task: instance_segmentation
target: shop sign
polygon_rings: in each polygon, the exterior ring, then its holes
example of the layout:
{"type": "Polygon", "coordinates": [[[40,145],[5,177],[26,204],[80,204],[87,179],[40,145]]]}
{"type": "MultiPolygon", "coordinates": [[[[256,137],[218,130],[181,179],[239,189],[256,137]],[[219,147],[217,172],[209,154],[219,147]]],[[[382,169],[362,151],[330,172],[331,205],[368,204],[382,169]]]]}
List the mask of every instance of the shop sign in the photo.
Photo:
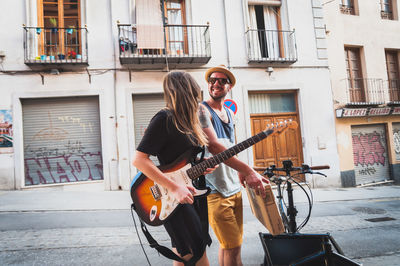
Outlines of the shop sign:
{"type": "Polygon", "coordinates": [[[355,117],[366,116],[367,114],[367,108],[363,108],[351,109],[345,108],[344,107],[343,112],[341,117],[355,117]]]}
{"type": "Polygon", "coordinates": [[[391,110],[390,106],[385,108],[371,108],[368,115],[372,116],[376,116],[389,115],[389,114],[391,110]]]}
{"type": "Polygon", "coordinates": [[[392,113],[393,115],[397,115],[400,114],[400,107],[394,107],[392,113]]]}

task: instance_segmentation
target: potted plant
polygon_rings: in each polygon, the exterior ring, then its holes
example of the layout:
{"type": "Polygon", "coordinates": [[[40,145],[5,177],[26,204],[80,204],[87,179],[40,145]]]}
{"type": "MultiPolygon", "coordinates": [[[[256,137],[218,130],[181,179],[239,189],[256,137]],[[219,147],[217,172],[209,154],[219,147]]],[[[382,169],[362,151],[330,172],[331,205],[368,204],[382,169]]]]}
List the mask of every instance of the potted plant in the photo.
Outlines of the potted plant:
{"type": "Polygon", "coordinates": [[[49,21],[52,26],[52,29],[51,29],[53,33],[57,33],[58,29],[57,28],[57,19],[55,18],[50,18],[49,21]]]}
{"type": "Polygon", "coordinates": [[[77,54],[74,50],[70,50],[68,53],[68,58],[71,59],[76,59],[77,54]]]}

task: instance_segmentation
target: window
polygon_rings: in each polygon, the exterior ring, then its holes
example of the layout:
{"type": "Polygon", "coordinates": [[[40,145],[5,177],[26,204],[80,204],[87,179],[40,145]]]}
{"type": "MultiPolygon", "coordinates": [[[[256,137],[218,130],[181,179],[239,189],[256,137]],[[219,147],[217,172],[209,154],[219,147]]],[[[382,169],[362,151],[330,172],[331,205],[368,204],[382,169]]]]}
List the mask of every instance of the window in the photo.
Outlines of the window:
{"type": "Polygon", "coordinates": [[[345,14],[356,15],[355,9],[355,5],[354,0],[341,0],[341,2],[340,9],[341,13],[345,14]]]}
{"type": "Polygon", "coordinates": [[[38,25],[43,28],[44,33],[41,37],[39,49],[41,54],[56,56],[59,54],[72,57],[77,54],[81,54],[80,20],[80,0],[38,0],[38,25]]]}
{"type": "Polygon", "coordinates": [[[390,101],[400,101],[400,85],[399,78],[400,80],[399,69],[399,64],[398,55],[397,51],[385,51],[388,80],[388,86],[390,101]]]}
{"type": "Polygon", "coordinates": [[[345,55],[347,75],[347,79],[349,98],[350,102],[365,102],[364,80],[361,67],[360,52],[360,48],[355,48],[345,47],[345,55]]]}
{"type": "Polygon", "coordinates": [[[393,1],[391,0],[381,0],[381,18],[384,19],[393,20],[394,18],[393,9],[394,11],[393,1]]]}

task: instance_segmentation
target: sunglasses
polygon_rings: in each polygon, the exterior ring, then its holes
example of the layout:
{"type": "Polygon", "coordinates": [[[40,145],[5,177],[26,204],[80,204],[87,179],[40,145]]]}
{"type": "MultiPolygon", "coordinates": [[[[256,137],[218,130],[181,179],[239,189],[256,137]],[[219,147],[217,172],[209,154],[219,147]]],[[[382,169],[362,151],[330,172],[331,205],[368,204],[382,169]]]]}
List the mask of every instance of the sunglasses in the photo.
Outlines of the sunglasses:
{"type": "Polygon", "coordinates": [[[223,78],[215,78],[209,77],[208,80],[208,82],[214,85],[218,80],[221,85],[230,84],[230,83],[229,79],[223,78]]]}

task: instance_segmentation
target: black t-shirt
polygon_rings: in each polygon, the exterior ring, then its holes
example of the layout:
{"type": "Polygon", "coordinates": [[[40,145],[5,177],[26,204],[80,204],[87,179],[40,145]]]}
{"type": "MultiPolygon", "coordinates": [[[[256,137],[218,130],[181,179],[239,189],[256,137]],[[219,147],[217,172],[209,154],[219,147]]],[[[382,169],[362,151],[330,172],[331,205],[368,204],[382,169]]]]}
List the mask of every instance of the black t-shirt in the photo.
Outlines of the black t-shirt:
{"type": "Polygon", "coordinates": [[[166,109],[162,109],[152,118],[138,147],[137,150],[147,154],[153,155],[157,157],[161,165],[166,165],[173,162],[186,151],[195,149],[197,147],[189,140],[190,136],[182,133],[178,131],[174,124],[171,111],[166,109]]]}

